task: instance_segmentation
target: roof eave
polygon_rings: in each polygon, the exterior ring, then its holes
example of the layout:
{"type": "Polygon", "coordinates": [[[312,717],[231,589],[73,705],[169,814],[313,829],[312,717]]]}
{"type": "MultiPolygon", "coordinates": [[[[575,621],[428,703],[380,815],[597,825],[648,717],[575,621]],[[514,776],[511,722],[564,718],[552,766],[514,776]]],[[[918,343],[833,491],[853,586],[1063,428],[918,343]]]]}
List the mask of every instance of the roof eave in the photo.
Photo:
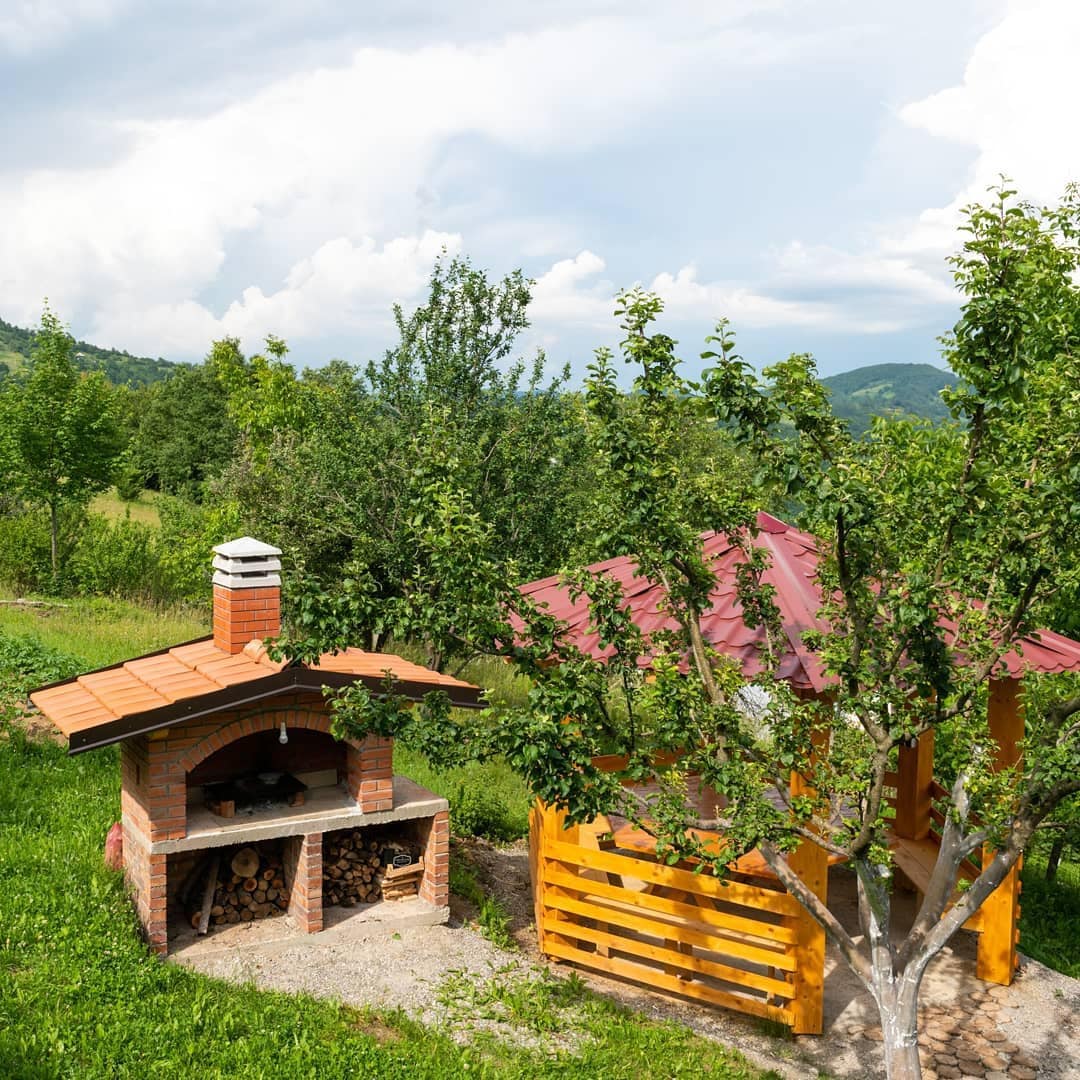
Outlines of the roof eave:
{"type": "MultiPolygon", "coordinates": [[[[379,693],[385,693],[385,678],[336,672],[322,672],[302,666],[288,667],[259,679],[236,684],[218,691],[175,702],[159,708],[131,714],[69,736],[69,755],[75,755],[225,710],[255,703],[291,691],[321,691],[323,687],[339,688],[360,682],[379,693]]],[[[431,691],[444,690],[455,708],[482,708],[480,688],[459,686],[447,687],[410,680],[397,680],[392,692],[418,703],[431,691]]]]}

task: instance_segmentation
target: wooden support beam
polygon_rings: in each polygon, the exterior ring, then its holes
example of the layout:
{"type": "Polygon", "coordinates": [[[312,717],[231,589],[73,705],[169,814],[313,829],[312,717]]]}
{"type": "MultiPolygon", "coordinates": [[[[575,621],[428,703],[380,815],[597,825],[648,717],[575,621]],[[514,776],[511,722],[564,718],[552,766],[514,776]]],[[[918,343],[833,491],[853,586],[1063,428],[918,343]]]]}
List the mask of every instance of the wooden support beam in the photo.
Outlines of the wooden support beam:
{"type": "MultiPolygon", "coordinates": [[[[790,1004],[793,1034],[821,1034],[823,1029],[824,975],[826,937],[824,929],[802,908],[794,919],[797,935],[794,953],[796,966],[793,976],[795,995],[790,1004]]],[[[828,855],[824,849],[812,841],[804,840],[796,850],[787,856],[790,867],[822,902],[828,902],[828,855]]],[[[796,796],[814,793],[804,776],[792,772],[790,784],[792,795],[796,796]]],[[[814,747],[820,751],[827,744],[828,733],[819,732],[814,735],[814,747]]]]}
{"type": "MultiPolygon", "coordinates": [[[[1020,862],[982,905],[982,932],[978,940],[977,975],[981,980],[1010,986],[1016,971],[1020,888],[1020,862]]],[[[1020,744],[1024,736],[1024,714],[1020,698],[1021,684],[1019,680],[991,680],[988,704],[988,724],[991,736],[997,744],[995,769],[1004,769],[1016,764],[1020,758],[1020,744]]],[[[994,852],[988,845],[983,852],[983,866],[988,865],[994,852]]]]}
{"type": "Polygon", "coordinates": [[[931,823],[934,747],[934,733],[932,729],[920,735],[915,748],[902,745],[899,749],[896,816],[894,823],[894,830],[897,836],[908,839],[921,840],[931,832],[931,823]]]}

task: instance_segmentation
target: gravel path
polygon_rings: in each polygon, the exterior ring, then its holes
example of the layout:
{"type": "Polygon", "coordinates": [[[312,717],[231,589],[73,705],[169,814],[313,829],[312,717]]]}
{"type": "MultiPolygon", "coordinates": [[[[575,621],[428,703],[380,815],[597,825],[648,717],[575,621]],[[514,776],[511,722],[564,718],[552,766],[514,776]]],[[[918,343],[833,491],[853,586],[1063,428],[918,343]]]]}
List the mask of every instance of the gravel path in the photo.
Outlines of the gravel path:
{"type": "MultiPolygon", "coordinates": [[[[307,937],[286,935],[286,920],[276,920],[275,940],[236,937],[227,947],[213,947],[211,938],[192,951],[179,950],[176,959],[210,975],[280,990],[309,993],[361,1007],[400,1008],[426,1023],[442,1025],[463,1040],[480,1027],[528,1044],[537,1038],[491,1018],[482,1007],[471,1017],[468,979],[479,985],[534,980],[545,970],[536,954],[525,847],[499,849],[473,842],[458,851],[470,860],[486,889],[503,899],[520,951],[506,952],[493,945],[467,924],[471,911],[457,902],[449,925],[413,926],[348,919],[324,933],[307,937]]],[[[1080,1075],[1080,983],[1028,959],[1012,988],[988,987],[974,977],[974,936],[960,933],[929,968],[922,995],[924,1080],[977,1077],[989,1080],[1057,1080],[1080,1075]]],[[[656,1019],[678,1021],[704,1036],[740,1049],[751,1061],[792,1078],[815,1080],[822,1074],[842,1080],[884,1077],[876,1008],[831,948],[827,957],[825,1036],[792,1039],[775,1034],[759,1021],[722,1010],[709,1009],[584,972],[578,972],[593,989],[656,1019]]],[[[845,922],[854,916],[854,895],[843,873],[832,875],[829,904],[845,922]]],[[[574,1032],[544,1038],[567,1045],[574,1032]]],[[[901,916],[905,899],[896,900],[901,916]]]]}

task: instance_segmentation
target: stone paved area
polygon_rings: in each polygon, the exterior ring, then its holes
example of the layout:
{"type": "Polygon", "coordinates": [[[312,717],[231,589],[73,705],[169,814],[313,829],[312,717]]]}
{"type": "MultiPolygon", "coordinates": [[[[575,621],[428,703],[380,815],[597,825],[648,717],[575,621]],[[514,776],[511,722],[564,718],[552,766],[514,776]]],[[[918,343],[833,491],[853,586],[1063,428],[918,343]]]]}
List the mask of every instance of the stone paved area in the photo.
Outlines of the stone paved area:
{"type": "MultiPolygon", "coordinates": [[[[931,1006],[920,1013],[920,1054],[924,1080],[963,1078],[984,1078],[988,1080],[1036,1080],[1039,1064],[1030,1053],[1024,1051],[1002,1031],[999,1022],[1010,1018],[1019,1006],[1011,1001],[1009,988],[989,986],[984,990],[975,991],[964,996],[953,1007],[931,1006]]],[[[846,1029],[849,1037],[881,1043],[882,1037],[880,1026],[866,1027],[854,1024],[846,1029]]]]}

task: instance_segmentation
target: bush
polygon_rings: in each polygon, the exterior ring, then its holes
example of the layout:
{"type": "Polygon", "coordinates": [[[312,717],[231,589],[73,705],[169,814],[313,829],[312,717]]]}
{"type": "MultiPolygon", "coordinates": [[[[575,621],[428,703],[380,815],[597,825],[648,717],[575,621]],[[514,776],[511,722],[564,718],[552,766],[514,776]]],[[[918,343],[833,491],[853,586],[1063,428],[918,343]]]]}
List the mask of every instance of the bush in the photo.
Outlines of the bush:
{"type": "Polygon", "coordinates": [[[89,515],[86,525],[68,565],[68,573],[78,592],[89,595],[149,599],[165,599],[161,594],[161,578],[156,529],[126,518],[112,522],[100,515],[89,515]]]}
{"type": "Polygon", "coordinates": [[[496,842],[508,842],[520,838],[527,830],[527,816],[524,820],[475,776],[467,780],[460,781],[455,794],[450,797],[451,826],[455,834],[461,836],[481,836],[496,842]]]}
{"type": "Polygon", "coordinates": [[[34,687],[68,678],[86,669],[86,663],[78,657],[50,648],[31,635],[13,635],[0,630],[0,701],[22,699],[34,687]]]}
{"type": "Polygon", "coordinates": [[[43,512],[36,512],[18,508],[0,514],[0,582],[17,593],[47,591],[52,580],[51,561],[51,546],[47,515],[43,512]]]}

